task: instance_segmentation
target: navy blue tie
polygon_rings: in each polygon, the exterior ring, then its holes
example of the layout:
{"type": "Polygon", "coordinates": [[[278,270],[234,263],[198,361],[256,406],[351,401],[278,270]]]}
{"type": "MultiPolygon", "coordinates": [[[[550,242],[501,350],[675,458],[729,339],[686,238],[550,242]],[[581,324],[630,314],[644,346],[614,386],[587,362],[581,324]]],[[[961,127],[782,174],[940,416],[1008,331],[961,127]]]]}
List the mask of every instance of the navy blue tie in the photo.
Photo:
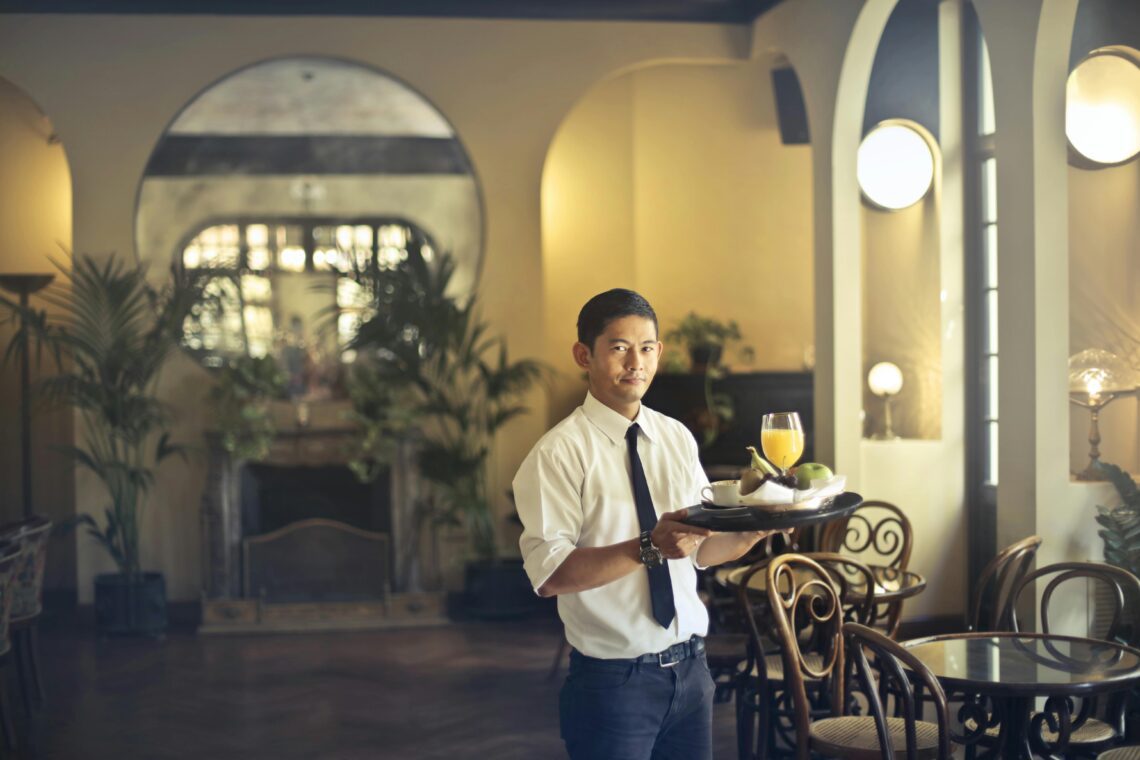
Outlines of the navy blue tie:
{"type": "MultiPolygon", "coordinates": [[[[635,423],[629,427],[626,434],[631,466],[631,476],[640,529],[643,532],[653,530],[657,523],[657,517],[642,464],[637,451],[637,440],[640,426],[635,423]]],[[[662,627],[669,628],[675,616],[675,606],[672,587],[667,561],[656,567],[647,568],[653,617],[662,627]]]]}

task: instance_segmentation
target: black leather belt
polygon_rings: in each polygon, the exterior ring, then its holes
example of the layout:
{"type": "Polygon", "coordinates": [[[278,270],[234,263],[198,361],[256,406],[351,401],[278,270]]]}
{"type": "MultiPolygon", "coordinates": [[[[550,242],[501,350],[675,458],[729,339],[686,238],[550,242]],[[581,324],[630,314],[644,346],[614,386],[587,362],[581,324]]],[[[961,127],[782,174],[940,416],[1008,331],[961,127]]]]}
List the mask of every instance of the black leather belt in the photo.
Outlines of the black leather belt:
{"type": "Polygon", "coordinates": [[[642,655],[636,658],[631,658],[631,662],[640,663],[652,663],[664,667],[673,667],[685,659],[699,655],[705,651],[705,643],[702,637],[694,635],[690,640],[676,644],[660,652],[642,655]]]}

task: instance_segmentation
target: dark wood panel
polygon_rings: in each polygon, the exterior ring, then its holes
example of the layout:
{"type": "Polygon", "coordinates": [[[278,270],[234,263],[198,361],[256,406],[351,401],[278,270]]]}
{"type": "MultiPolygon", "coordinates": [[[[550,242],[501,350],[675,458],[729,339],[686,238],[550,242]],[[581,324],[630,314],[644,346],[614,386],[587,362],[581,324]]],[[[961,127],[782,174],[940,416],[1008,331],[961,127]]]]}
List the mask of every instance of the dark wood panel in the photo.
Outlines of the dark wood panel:
{"type": "MultiPolygon", "coordinates": [[[[708,468],[726,465],[741,468],[749,463],[748,444],[759,447],[761,421],[764,414],[772,412],[795,411],[800,414],[806,434],[805,450],[802,461],[812,461],[814,420],[813,403],[813,374],[803,372],[731,373],[711,383],[713,392],[726,394],[732,401],[734,412],[733,420],[722,429],[713,442],[701,448],[701,462],[708,468]]],[[[647,406],[684,422],[701,444],[707,417],[704,374],[657,374],[644,400],[647,406]]]]}

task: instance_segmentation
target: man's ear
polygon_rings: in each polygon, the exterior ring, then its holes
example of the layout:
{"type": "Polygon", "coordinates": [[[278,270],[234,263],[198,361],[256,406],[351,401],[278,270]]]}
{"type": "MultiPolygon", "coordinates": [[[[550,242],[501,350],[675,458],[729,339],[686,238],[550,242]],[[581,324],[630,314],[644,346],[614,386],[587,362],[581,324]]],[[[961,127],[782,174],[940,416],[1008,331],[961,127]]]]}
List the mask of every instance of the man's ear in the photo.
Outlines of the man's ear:
{"type": "Polygon", "coordinates": [[[574,344],[572,348],[572,354],[576,364],[583,369],[588,369],[591,356],[591,351],[587,345],[579,341],[574,344]]]}

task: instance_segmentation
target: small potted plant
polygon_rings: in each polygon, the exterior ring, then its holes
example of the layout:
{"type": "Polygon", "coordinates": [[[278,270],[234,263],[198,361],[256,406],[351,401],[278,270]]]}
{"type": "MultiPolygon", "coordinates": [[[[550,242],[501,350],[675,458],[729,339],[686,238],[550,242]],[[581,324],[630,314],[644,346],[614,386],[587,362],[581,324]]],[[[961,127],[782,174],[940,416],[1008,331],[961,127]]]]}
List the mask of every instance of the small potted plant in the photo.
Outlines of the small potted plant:
{"type": "MultiPolygon", "coordinates": [[[[735,320],[721,321],[714,318],[702,316],[694,312],[689,312],[676,326],[665,334],[665,341],[683,345],[689,353],[691,372],[700,373],[719,366],[726,346],[729,342],[740,340],[742,336],[738,324],[735,320]]],[[[751,353],[750,347],[744,347],[743,352],[751,353]]]]}

